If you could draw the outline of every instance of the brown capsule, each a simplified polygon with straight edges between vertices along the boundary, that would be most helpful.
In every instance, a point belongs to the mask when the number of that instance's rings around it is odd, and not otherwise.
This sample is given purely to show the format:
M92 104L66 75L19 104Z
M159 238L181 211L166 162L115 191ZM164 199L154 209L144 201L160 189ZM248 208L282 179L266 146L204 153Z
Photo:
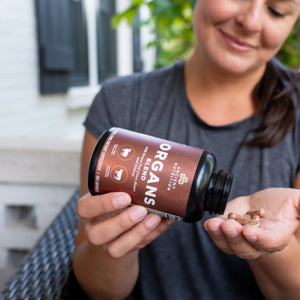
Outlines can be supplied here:
M228 219L233 219L235 220L239 223L244 226L245 225L253 222L253 220L249 218L245 218L238 214L232 212L228 214Z
M255 215L251 216L251 219L254 221L258 221L258 223L261 219L259 215Z
M245 224L245 228L247 226L252 226L261 227L261 222L257 221L253 221L247 224Z
M235 213L231 212L228 214L228 219L232 219L236 220L237 219L239 215Z
M259 208L261 209L249 211L245 214L248 215L252 216L257 215L262 218L265 216L265 209L263 208Z
M249 225L257 221L254 221L248 218L247 218L240 217L235 220L240 223L242 226L247 225Z

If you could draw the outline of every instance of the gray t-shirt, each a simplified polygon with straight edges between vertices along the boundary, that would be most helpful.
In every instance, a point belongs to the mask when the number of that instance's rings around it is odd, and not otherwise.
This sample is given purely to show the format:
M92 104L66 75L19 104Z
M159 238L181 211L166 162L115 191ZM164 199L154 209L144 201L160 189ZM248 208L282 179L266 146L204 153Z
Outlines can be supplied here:
M291 187L296 174L299 168L299 154L300 138L299 115L293 129L284 140L270 148L250 147L242 145L243 141L253 137L253 133L248 131L255 127L255 121L253 117L225 126L210 126L200 119L191 106L186 94L184 82L184 62L178 62L174 66L143 74L136 74L121 78L110 79L104 83L101 90L94 100L84 124L88 130L97 137L106 129L115 126L136 131L208 150L215 154L219 168L235 173L229 200L242 195L247 195L268 187ZM194 224L182 223L177 223L149 245L140 251L140 273L135 291L138 299L190 300L201 299L207 300L226 299L234 300L249 299L264 299L260 292L247 262L235 256L225 254L216 247L203 227L203 221L212 216L207 213L202 220Z

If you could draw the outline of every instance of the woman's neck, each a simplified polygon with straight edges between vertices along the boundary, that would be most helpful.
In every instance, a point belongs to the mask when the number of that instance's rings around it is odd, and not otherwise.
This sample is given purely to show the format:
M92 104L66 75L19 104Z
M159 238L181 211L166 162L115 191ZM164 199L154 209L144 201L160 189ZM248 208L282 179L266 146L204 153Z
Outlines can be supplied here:
M255 87L263 75L264 69L259 70L248 74L232 74L223 72L210 67L205 64L199 63L193 55L185 64L185 85L188 98L193 108L202 120L211 125L218 126L225 125L240 121L252 115L255 111L253 101L252 94Z

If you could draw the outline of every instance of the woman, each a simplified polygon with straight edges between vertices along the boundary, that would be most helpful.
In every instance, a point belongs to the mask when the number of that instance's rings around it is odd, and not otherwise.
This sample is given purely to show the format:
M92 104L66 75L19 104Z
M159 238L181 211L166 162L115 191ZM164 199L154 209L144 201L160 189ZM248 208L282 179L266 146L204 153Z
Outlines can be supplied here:
M299 226L300 192L299 153L300 131L299 114L296 108L299 97L299 75L288 70L273 58L289 35L299 15L300 0L257 0L247 1L225 0L198 0L195 7L194 20L194 32L196 36L196 46L192 57L185 62L180 62L171 67L145 74L139 74L107 81L95 99L85 123L86 131L82 155L82 169L81 198L78 203L77 211L81 217L74 258L74 272L83 290L93 299L123 299L131 294L140 299L300 299L300 231ZM229 202L224 217L212 217L207 214L201 221L194 224L176 223L152 214L148 214L145 208L138 206L128 206L132 200L126 193L111 193L91 197L88 193L86 179L90 156L100 133L111 126L118 126L201 148L208 149L216 155L219 169L232 170L235 175ZM262 228L251 226L243 227L237 222L226 218L227 213L231 211L244 214L248 209L265 208L266 214Z

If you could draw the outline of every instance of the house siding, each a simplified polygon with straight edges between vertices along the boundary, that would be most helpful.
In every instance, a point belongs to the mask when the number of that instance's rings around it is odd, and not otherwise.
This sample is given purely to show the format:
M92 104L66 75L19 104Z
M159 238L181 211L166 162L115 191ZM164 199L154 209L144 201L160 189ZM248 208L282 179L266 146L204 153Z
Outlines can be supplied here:
M17 105L19 102L23 104L34 101L38 96L38 68L37 45L36 24L34 0L2 0L0 3L0 87L0 96L1 106L5 105ZM5 111L3 108L1 111Z

